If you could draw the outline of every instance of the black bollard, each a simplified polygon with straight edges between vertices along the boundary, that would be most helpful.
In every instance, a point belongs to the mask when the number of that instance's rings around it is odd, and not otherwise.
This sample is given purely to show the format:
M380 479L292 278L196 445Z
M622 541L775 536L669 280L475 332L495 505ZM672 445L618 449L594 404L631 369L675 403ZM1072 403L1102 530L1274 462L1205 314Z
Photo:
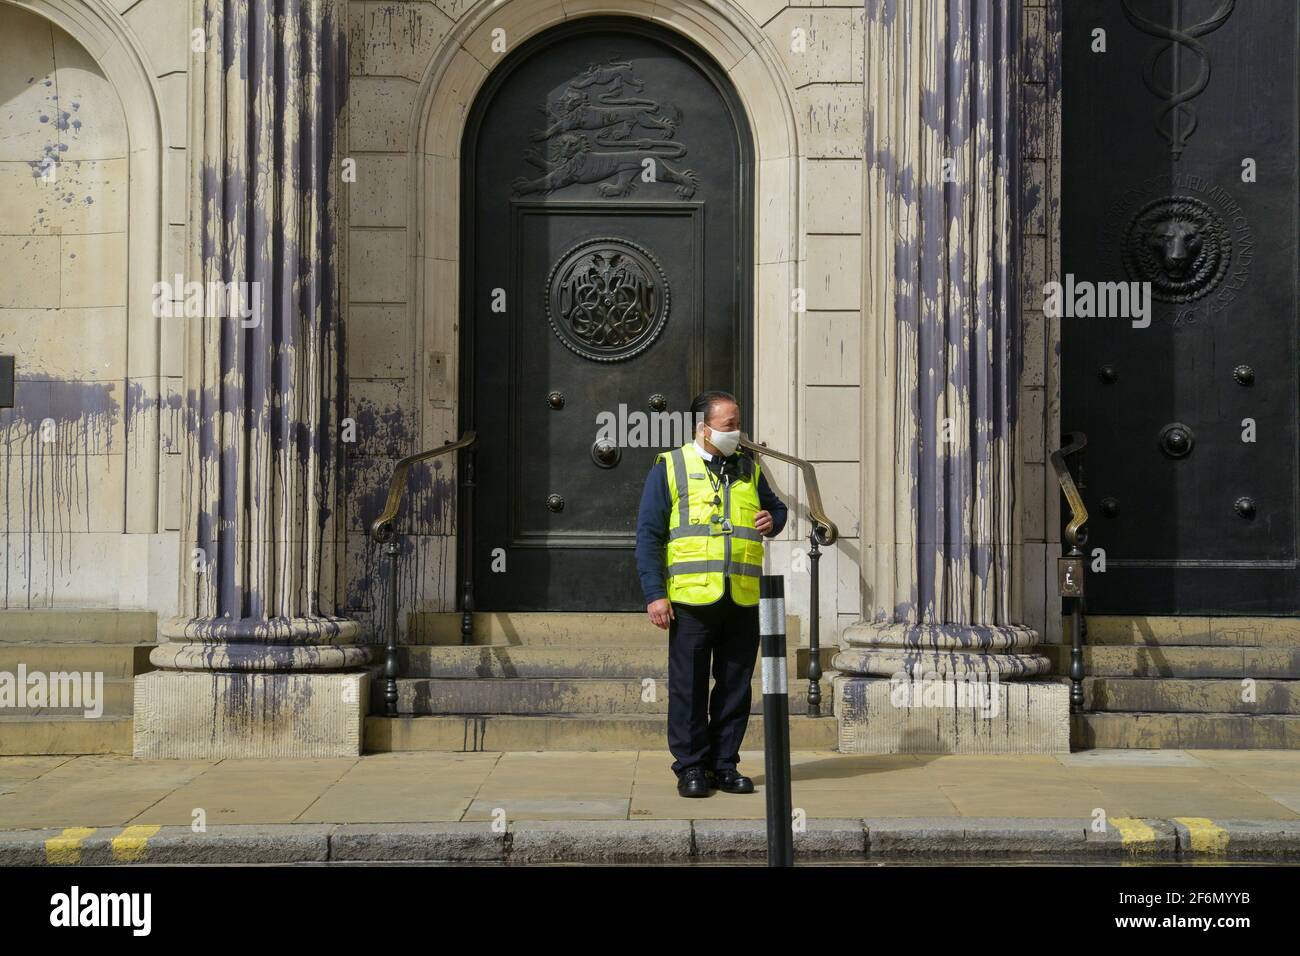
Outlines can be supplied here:
M782 576L763 575L760 580L759 625L761 643L766 785L766 806L769 866L793 866L792 805L790 771L790 746L784 591Z

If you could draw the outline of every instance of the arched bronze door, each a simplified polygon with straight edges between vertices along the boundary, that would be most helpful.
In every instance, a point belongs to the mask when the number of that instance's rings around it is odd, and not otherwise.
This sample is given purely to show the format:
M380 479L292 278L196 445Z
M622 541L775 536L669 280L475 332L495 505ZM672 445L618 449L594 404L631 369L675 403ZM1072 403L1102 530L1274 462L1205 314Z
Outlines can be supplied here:
M745 402L749 394L752 297L752 150L749 132L734 92L715 65L676 34L636 21L601 17L566 25L524 44L496 70L474 105L463 143L462 327L462 420L478 432L472 524L464 541L470 548L477 610L634 610L643 606L633 558L636 514L644 478L658 452L687 440L689 399L705 386L731 389Z

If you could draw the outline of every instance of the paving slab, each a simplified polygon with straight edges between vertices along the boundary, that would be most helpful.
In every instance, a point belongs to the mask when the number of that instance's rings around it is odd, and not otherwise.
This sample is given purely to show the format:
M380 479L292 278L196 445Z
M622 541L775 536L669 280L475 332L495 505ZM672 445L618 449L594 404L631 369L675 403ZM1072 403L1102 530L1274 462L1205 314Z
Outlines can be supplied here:
M209 825L220 824L294 823L318 801L322 794L358 763L357 758L281 761L229 760L219 762L151 806L135 822L177 825L190 823L199 810Z
M470 821L507 820L627 820L629 816L630 798L588 798L575 794L540 797L514 797L504 794L475 798L463 814L463 819Z
M1000 815L1023 818L1049 818L1066 816L1079 819L1087 819L1096 807L1102 806L1103 794L1098 788L1065 782L1052 781L1039 784L1028 793L993 782L940 785L939 789L963 817L985 815L996 809Z
M461 820L499 758L498 754L474 753L397 753L378 755L358 761L296 818L296 822L375 823L408 823Z
M1089 769L1100 767L1195 767L1204 768L1207 764L1193 752L1180 750L1156 750L1134 749L1130 750L1098 750L1082 751L1065 755L1057 755L1056 761L1065 767Z
M84 756L67 760L28 782L8 786L8 792L0 794L0 829L60 826L109 826L127 823L200 775L212 765L208 762L172 761L136 761L126 756ZM30 758L0 758L0 768L11 761Z
M1225 777L1211 786L1192 787L1185 781L1170 780L1133 782L1111 780L1099 783L1096 788L1101 793L1099 805L1109 814L1158 817L1201 816L1243 819L1276 818L1296 818L1294 813L1266 796Z

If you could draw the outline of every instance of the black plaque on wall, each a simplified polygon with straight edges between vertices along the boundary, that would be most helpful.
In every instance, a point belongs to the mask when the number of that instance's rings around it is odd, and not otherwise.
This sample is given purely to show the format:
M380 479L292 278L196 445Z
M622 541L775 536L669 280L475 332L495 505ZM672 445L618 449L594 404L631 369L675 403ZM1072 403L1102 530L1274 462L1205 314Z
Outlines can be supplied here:
M12 408L15 403L15 357L0 355L0 408Z

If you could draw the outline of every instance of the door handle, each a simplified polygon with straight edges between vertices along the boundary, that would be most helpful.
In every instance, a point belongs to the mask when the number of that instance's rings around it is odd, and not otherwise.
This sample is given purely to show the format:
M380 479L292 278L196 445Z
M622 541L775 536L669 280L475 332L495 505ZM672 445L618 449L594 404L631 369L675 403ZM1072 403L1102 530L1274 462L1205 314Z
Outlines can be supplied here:
M610 469L616 466L621 458L621 451L616 444L608 439L598 439L591 445L591 456L594 463L599 467L606 469Z

